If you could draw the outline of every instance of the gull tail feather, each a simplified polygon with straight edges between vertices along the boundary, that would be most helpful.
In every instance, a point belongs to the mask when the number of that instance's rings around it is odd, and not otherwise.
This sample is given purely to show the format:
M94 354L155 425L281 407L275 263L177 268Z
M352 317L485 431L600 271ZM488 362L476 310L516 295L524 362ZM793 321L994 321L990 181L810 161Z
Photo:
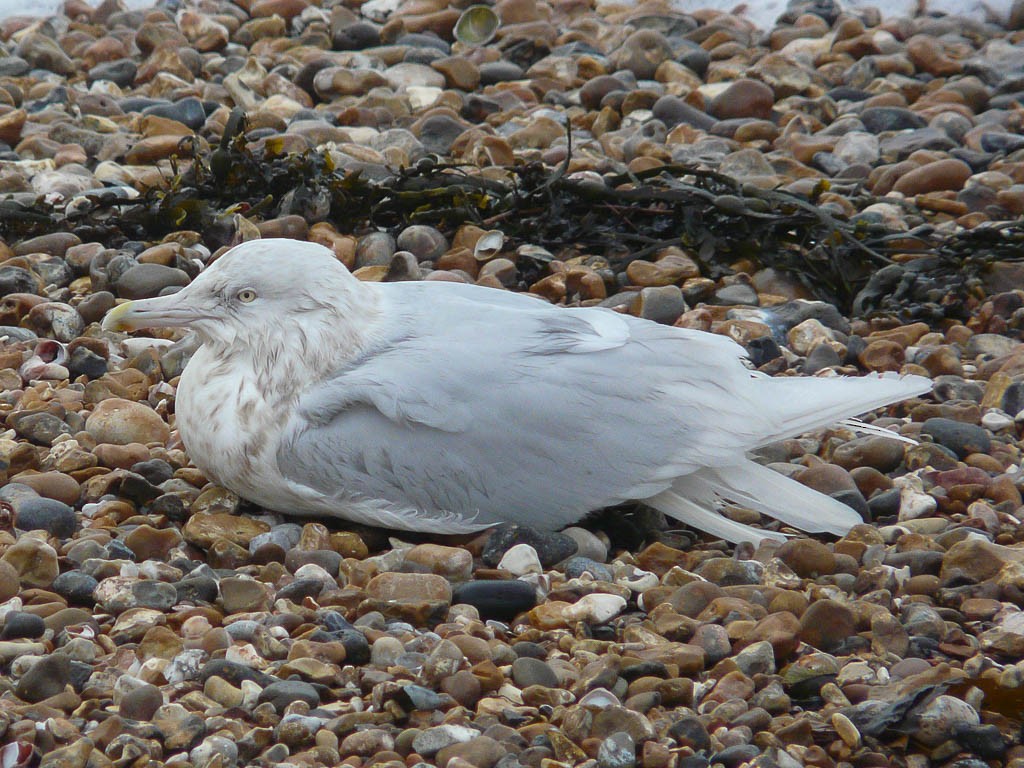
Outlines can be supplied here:
M851 527L863 521L858 513L847 505L753 461L744 460L734 465L704 469L675 481L673 489L687 496L687 486L697 483L701 484L701 496L707 495L708 491L719 500L727 500L749 508L807 532L828 532L842 537Z
M714 511L671 490L667 490L645 500L646 504L660 511L669 517L733 543L748 541L758 545L765 540L782 542L787 539L786 535L755 528L729 519Z
M901 435L893 430L864 422L859 419L851 416L836 423L859 434L883 437L915 446L919 444L917 440Z
M845 419L930 391L934 383L926 377L910 375L902 376L890 373L855 377L820 378L816 377L762 377L755 381L759 399L778 416L778 429L760 439L754 449L782 439L832 425Z

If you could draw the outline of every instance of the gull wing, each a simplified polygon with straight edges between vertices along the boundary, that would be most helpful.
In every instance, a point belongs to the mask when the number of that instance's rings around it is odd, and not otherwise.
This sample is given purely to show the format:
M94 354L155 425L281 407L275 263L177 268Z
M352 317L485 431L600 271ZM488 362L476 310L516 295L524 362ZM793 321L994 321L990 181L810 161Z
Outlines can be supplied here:
M380 286L388 320L376 347L303 394L279 446L276 459L284 476L344 505L373 505L408 522L400 527L450 532L509 520L552 529L572 522L590 510L631 499L646 498L670 487L674 479L703 466L735 462L756 439L774 428L755 403L743 399L749 372L741 365L742 349L725 338L635 320L603 309L561 309L524 297L470 286L402 283Z

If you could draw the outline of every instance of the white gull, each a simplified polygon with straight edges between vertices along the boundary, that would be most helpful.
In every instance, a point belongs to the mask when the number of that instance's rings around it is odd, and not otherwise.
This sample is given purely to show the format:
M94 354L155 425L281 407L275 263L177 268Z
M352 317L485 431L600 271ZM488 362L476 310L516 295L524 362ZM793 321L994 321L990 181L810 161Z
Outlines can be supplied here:
M833 378L765 377L746 368L743 348L723 336L666 326L599 308L559 308L530 297L488 288L445 282L364 283L353 277L328 249L312 243L270 239L245 242L226 253L177 294L121 304L108 314L104 326L115 329L179 326L193 328L202 343L181 377L176 398L176 424L192 460L211 480L266 508L285 513L331 516L398 529L457 534L508 521L552 530L574 523L591 510L638 499L672 517L730 541L780 539L779 535L733 521L717 512L725 500L737 503L806 531L842 534L861 519L853 509L750 460L749 451L930 390L930 380L912 375Z

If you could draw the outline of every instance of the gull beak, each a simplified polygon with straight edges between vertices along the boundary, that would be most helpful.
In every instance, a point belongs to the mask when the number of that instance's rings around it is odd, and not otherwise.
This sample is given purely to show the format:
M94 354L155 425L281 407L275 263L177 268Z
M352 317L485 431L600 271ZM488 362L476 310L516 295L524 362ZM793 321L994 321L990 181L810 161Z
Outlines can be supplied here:
M131 331L143 328L168 327L182 327L204 318L205 314L193 306L189 305L187 296L180 292L174 294L146 299L128 301L118 305L108 312L102 323L102 329L113 331Z

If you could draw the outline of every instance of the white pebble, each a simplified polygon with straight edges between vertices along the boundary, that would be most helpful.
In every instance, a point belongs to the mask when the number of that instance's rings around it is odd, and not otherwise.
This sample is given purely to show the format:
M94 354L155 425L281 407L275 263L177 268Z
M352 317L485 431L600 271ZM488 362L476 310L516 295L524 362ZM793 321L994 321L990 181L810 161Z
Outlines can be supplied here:
M516 544L505 553L498 564L498 568L506 570L516 576L520 576L530 573L542 573L543 569L536 550L532 546L525 544Z
M1014 419L1008 414L998 409L991 409L981 418L981 425L987 429L997 432L1014 426Z
M594 593L584 596L565 610L564 615L569 621L585 621L589 623L600 624L608 621L623 611L626 605L626 600L618 595L599 593Z

